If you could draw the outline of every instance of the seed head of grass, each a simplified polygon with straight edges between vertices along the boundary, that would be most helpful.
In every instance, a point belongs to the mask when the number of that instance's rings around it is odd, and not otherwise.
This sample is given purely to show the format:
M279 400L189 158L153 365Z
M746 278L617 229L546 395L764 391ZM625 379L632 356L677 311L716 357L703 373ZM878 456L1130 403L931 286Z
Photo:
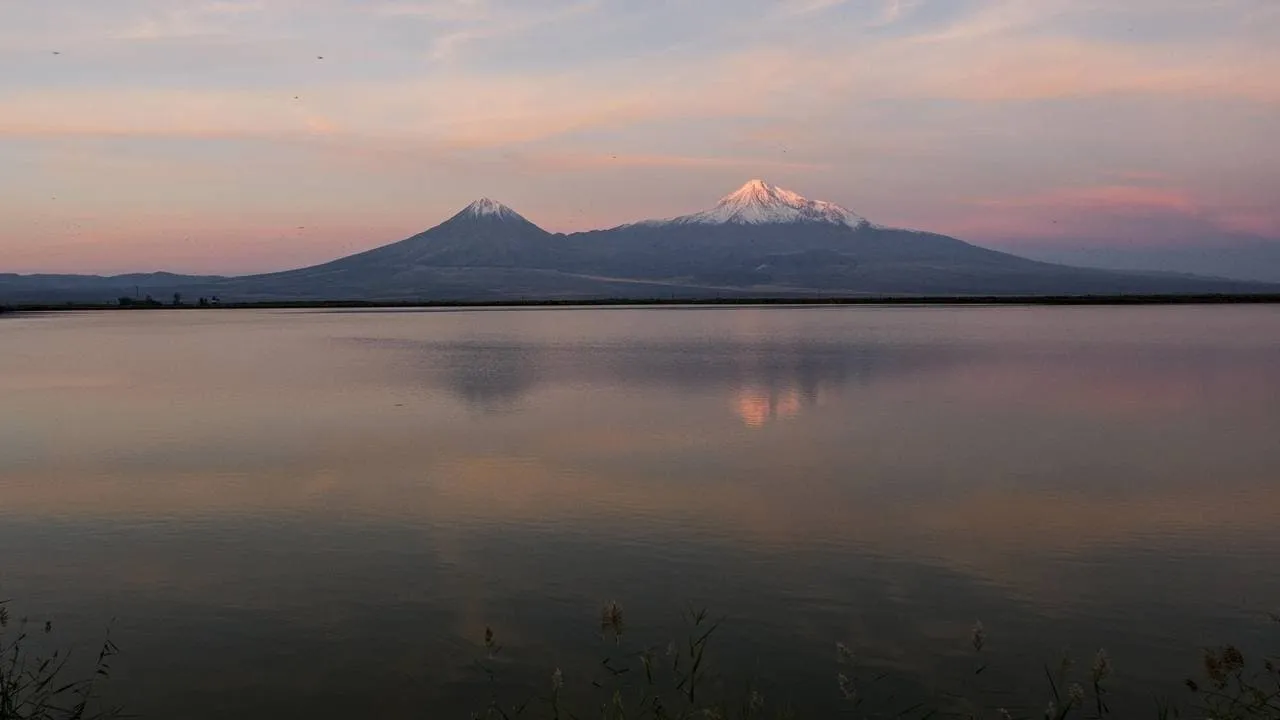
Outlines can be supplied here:
M971 639L974 650L980 652L985 644L985 629L982 621L977 621L972 630Z
M1091 676L1094 683L1098 683L1107 678L1111 672L1111 665L1108 654L1105 649L1099 649L1094 659L1091 670Z
M624 624L623 613L620 605L615 601L610 601L602 607L600 625L602 634L612 633L615 640L620 643L620 639L623 631Z
M836 642L837 663L841 665L852 664L854 657L853 653L850 649L844 642Z
M484 636L484 644L488 657L491 659L497 654L500 649L496 642L495 634L491 627L486 626Z
M857 696L857 691L849 677L842 673L837 674L837 682L840 693L847 700L854 700Z
M1215 687L1220 690L1226 686L1230 676L1242 670L1245 663L1243 655L1236 647L1230 645L1218 650L1206 650L1204 656L1204 669L1206 675Z

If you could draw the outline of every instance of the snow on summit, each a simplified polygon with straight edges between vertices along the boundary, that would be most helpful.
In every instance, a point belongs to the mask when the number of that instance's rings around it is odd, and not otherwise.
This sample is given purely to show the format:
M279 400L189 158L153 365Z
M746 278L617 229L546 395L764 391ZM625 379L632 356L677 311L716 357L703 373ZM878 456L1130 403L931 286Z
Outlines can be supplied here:
M646 224L774 224L804 222L829 223L858 228L868 224L867 220L847 209L831 202L810 200L794 192L755 179L750 181L734 192L721 199L712 209L663 221L653 221Z
M495 217L501 219L524 219L520 215L510 208L486 197L472 202L459 214L474 217Z

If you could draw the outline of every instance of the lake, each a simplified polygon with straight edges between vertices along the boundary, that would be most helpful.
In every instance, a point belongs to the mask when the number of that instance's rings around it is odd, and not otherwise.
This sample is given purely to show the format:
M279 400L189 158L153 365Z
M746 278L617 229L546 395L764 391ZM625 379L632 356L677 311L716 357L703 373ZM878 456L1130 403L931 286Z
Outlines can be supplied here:
M991 702L1038 712L1051 695L1043 671L1069 651L1085 671L1100 646L1114 664L1112 707L1150 713L1153 693L1182 700L1181 679L1198 672L1201 647L1234 641L1250 653L1280 646L1266 612L1280 608L1280 308L1267 306L1102 308L1032 307L635 308L371 311L156 311L52 314L0 317L0 597L14 598L14 614L53 618L61 641L90 654L107 629L122 649L106 694L145 718L462 717L530 689L544 692L558 667L568 688L588 694L602 654L668 645L691 607L723 619L709 649L710 667L728 688L750 682L769 700L824 718L848 707L838 691L836 641L852 647L866 712L889 712L921 697L980 684ZM600 607L614 599L626 618L621 642L600 636ZM482 641L488 626L504 649L490 661ZM980 655L969 644L976 620L988 635Z

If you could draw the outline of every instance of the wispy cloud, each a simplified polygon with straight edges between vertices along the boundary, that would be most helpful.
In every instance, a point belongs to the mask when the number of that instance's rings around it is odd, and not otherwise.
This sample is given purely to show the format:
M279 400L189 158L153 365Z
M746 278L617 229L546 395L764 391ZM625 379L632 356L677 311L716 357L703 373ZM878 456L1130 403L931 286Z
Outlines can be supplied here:
M478 22L492 19L494 11L488 0L420 0L416 2L406 0L394 2L369 3L369 11L375 14L391 17L407 17L422 18L438 22Z
M601 7L601 0L572 0L568 2L508 4L498 7L490 0L443 0L439 2L396 2L388 4L372 4L368 11L375 15L396 18L406 18L428 22L436 27L428 56L435 61L455 60L466 46L479 41L500 39L521 35L545 25L568 21L576 17L592 13Z
M913 7L917 4L912 0L885 0L881 11L872 24L873 27L884 27L892 25L902 19L912 6Z
M231 34L248 16L264 12L267 7L262 0L223 1L186 4L174 4L146 7L135 21L110 33L111 37L121 40L150 40Z
M839 6L844 5L850 0L777 0L784 13L794 15L802 15L824 11Z
M773 158L741 156L697 156L673 155L574 153L553 153L541 152L514 156L524 165L541 170L556 171L569 171L624 168L662 168L674 170L708 168L729 169L756 172L767 170L814 171L829 168L828 164L811 162L778 160Z

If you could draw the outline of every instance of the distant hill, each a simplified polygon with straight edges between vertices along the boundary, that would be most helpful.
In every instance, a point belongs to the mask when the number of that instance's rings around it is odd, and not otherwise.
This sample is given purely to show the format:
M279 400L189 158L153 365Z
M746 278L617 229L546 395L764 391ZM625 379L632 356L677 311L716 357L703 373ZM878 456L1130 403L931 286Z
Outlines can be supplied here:
M1210 234L1200 241L1157 246L1149 245L1117 247L1102 246L1095 243L1082 243L1075 245L1028 244L1026 252L1034 258L1048 262L1124 271L1140 269L1185 273L1198 273L1261 282L1280 283L1280 239L1234 234Z
M0 273L0 303L20 304L29 303L94 303L115 302L119 297L144 298L149 295L158 300L169 302L176 291L188 296L194 288L213 287L226 282L228 278L217 276L196 276L157 272L106 276L62 274L44 274L24 275Z
M110 301L119 296L148 293L165 300L178 291L189 299L216 294L227 301L298 300L472 300L863 295L1040 295L1249 293L1280 292L1280 286L1168 273L1087 269L1030 260L941 235L879 226L835 203L816 201L754 179L705 211L671 219L646 221L603 230L569 234L549 234L510 208L488 199L478 200L439 225L405 240L316 266L276 273L239 277L193 277L162 273L113 277L0 275L0 302Z

